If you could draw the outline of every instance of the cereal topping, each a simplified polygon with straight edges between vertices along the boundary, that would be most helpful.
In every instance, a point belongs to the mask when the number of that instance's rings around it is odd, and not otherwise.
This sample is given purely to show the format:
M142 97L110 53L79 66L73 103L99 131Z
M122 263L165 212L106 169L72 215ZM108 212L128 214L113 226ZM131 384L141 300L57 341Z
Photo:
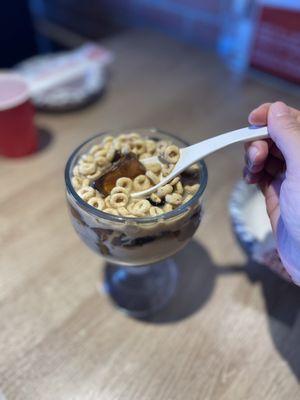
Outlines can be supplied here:
M193 198L199 188L199 165L195 164L167 184L161 187L147 198L139 199L131 197L132 193L143 191L157 184L172 171L180 156L180 149L169 141L144 138L139 133L133 132L128 134L122 134L115 137L111 136L104 137L101 142L92 145L86 154L82 154L73 169L71 180L73 186L78 195L91 206L97 209L110 214L130 218L156 217L169 212ZM157 156L163 157L165 164L157 163L143 165L142 160Z

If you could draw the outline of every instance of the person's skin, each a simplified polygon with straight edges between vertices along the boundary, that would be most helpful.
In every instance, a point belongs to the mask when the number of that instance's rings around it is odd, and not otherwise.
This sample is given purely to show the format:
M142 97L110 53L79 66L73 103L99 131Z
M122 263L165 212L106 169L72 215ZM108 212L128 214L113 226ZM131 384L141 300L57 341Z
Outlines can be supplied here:
M246 144L246 166L244 172L244 177L247 183L259 185L265 198L267 210L277 244L277 249L284 267L294 282L300 286L300 111L288 106L281 102L263 104L249 114L249 123L255 125L267 125L270 139L251 142Z

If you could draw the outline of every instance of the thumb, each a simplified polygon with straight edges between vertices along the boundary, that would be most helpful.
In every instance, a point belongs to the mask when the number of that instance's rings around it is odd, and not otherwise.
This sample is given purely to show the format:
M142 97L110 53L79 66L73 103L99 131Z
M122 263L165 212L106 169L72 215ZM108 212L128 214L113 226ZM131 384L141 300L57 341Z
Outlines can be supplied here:
M268 129L271 137L284 156L287 166L287 170L294 175L300 176L300 122L297 118L297 112L281 102L271 104L268 115Z

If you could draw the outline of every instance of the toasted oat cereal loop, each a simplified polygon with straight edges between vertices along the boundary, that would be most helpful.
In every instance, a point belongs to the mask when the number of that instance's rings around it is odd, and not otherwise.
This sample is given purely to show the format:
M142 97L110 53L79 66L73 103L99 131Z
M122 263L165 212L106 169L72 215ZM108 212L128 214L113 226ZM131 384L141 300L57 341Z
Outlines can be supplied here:
M186 203L193 198L193 195L189 194L185 196L182 203L185 204Z
M150 216L154 216L152 217L157 216L163 214L163 210L158 207L152 206L149 211Z
M129 193L131 191L133 186L133 182L130 178L126 177L122 177L122 178L117 179L116 184L117 187L122 187L126 189Z
M162 140L158 142L156 146L156 149L158 153L159 154L163 155L165 150L168 145L168 142L163 140Z
M165 199L167 203L177 206L181 204L182 204L182 196L180 194L176 193L174 193L166 195Z
M79 167L77 164L73 169L72 174L73 172L73 176L78 176L79 177L80 176Z
M149 170L156 174L159 174L160 173L162 168L160 163L155 163L151 164L148 164L147 166L147 170Z
M84 201L88 201L91 198L95 196L95 190L92 188L88 186L87 187L83 187L77 191L77 193Z
M162 166L162 174L164 177L170 174L172 171L174 167L174 164L166 164Z
M98 209L99 210L103 210L103 209L105 206L104 200L102 198L98 197L94 196L96 197L93 197L88 200L88 204Z
M143 140L137 139L133 141L131 145L131 149L135 154L140 155L144 153L145 151L145 145Z
M105 208L103 211L109 214L118 215L119 215L118 210L113 208Z
M148 170L147 172L146 170L146 176L152 181L154 185L158 184L160 182L160 178L153 172Z
M94 156L91 154L83 154L80 159L80 163L94 163Z
M131 140L137 140L141 138L140 134L135 132L131 132L133 133L128 134L128 138ZM127 138L127 135L126 136Z
M73 186L75 190L79 190L82 186L82 178L81 178L77 176L73 176L71 180Z
M118 186L116 186L111 190L110 195L121 193L126 194L128 197L129 193L128 190L124 187Z
M123 193L116 193L112 195L111 194L110 202L111 206L115 208L121 207L125 207L127 205L128 201L129 200L127 195Z
M140 161L147 159L147 158L151 158L153 156L149 153L145 152L146 153L141 154L139 158L139 160L142 160Z
M200 169L199 165L195 163L196 164L193 164L184 171L186 173L191 174L195 174L199 172L200 170Z
M146 140L145 143L146 147L146 151L151 154L155 152L156 148L156 144L155 141L148 139L150 140Z
M148 177L144 175L138 175L133 181L133 186L134 190L138 192L141 191L148 189L151 185L150 181Z
M181 182L179 181L178 181L175 186L175 192L181 195L183 192L183 186Z
M95 155L95 160L96 164L100 167L103 167L107 165L108 163L108 161L106 157L104 156L97 155L96 157Z
M175 145L169 145L171 146L167 146L164 152L164 158L170 163L177 163L178 160L180 155L180 152L179 148Z
M192 195L196 193L199 189L200 185L199 184L195 184L193 185L185 185L184 188L184 192L187 194L192 194Z
M102 141L104 143L102 144L112 143L114 139L114 137L112 136L107 136L105 137L104 137Z
M105 158L107 153L107 149L103 148L102 148L98 150L94 153L94 158L96 162L97 158L102 157L104 157Z
M156 193L152 193L150 196L150 198L153 202L157 204L161 203L162 200L161 199Z
M163 211L166 213L172 211L173 209L172 205L170 203L166 203L163 207Z
M79 166L79 172L84 175L88 175L93 174L96 170L96 164L94 163L84 163L80 165Z
M130 213L127 209L126 207L120 207L119 206L118 211L121 216L125 216L126 217L130 215Z
M130 153L131 151L129 144L125 143L119 150L121 150L121 153L125 155Z
M149 201L145 199L141 199L143 200L140 200L134 205L133 210L132 208L134 214L144 216L147 214L150 209L151 205Z
M108 151L106 155L107 160L109 160L111 162L114 158L116 151L115 147L112 145Z
M157 193L156 191L157 196L161 198L166 196L167 194L171 194L173 192L173 188L172 185L168 184L167 184L163 186L158 188Z
M181 177L176 176L178 177L176 177L170 182L169 183L173 186L174 186L179 182L180 178Z
M94 155L96 152L102 149L101 145L97 144L96 144L94 145L93 145L89 151L89 153Z
M110 195L106 197L105 198L104 200L106 208L112 208L110 201L111 197Z
M95 180L100 177L100 176L102 172L102 168L101 170L98 166L96 170L93 174L86 175L86 177L90 180Z

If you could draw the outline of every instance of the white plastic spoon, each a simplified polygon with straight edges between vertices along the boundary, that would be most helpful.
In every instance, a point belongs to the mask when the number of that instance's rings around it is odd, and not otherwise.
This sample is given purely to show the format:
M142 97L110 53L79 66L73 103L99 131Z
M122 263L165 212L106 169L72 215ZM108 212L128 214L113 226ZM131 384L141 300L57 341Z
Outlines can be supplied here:
M190 166L200 160L212 153L231 144L259 139L264 139L269 137L267 127L255 127L251 126L222 134L203 141L199 143L180 149L180 155L179 159L171 173L165 177L157 184L144 191L133 193L130 195L134 198L143 197L156 191L160 187L166 184ZM155 156L141 161L145 166L151 164L161 162L157 156Z

